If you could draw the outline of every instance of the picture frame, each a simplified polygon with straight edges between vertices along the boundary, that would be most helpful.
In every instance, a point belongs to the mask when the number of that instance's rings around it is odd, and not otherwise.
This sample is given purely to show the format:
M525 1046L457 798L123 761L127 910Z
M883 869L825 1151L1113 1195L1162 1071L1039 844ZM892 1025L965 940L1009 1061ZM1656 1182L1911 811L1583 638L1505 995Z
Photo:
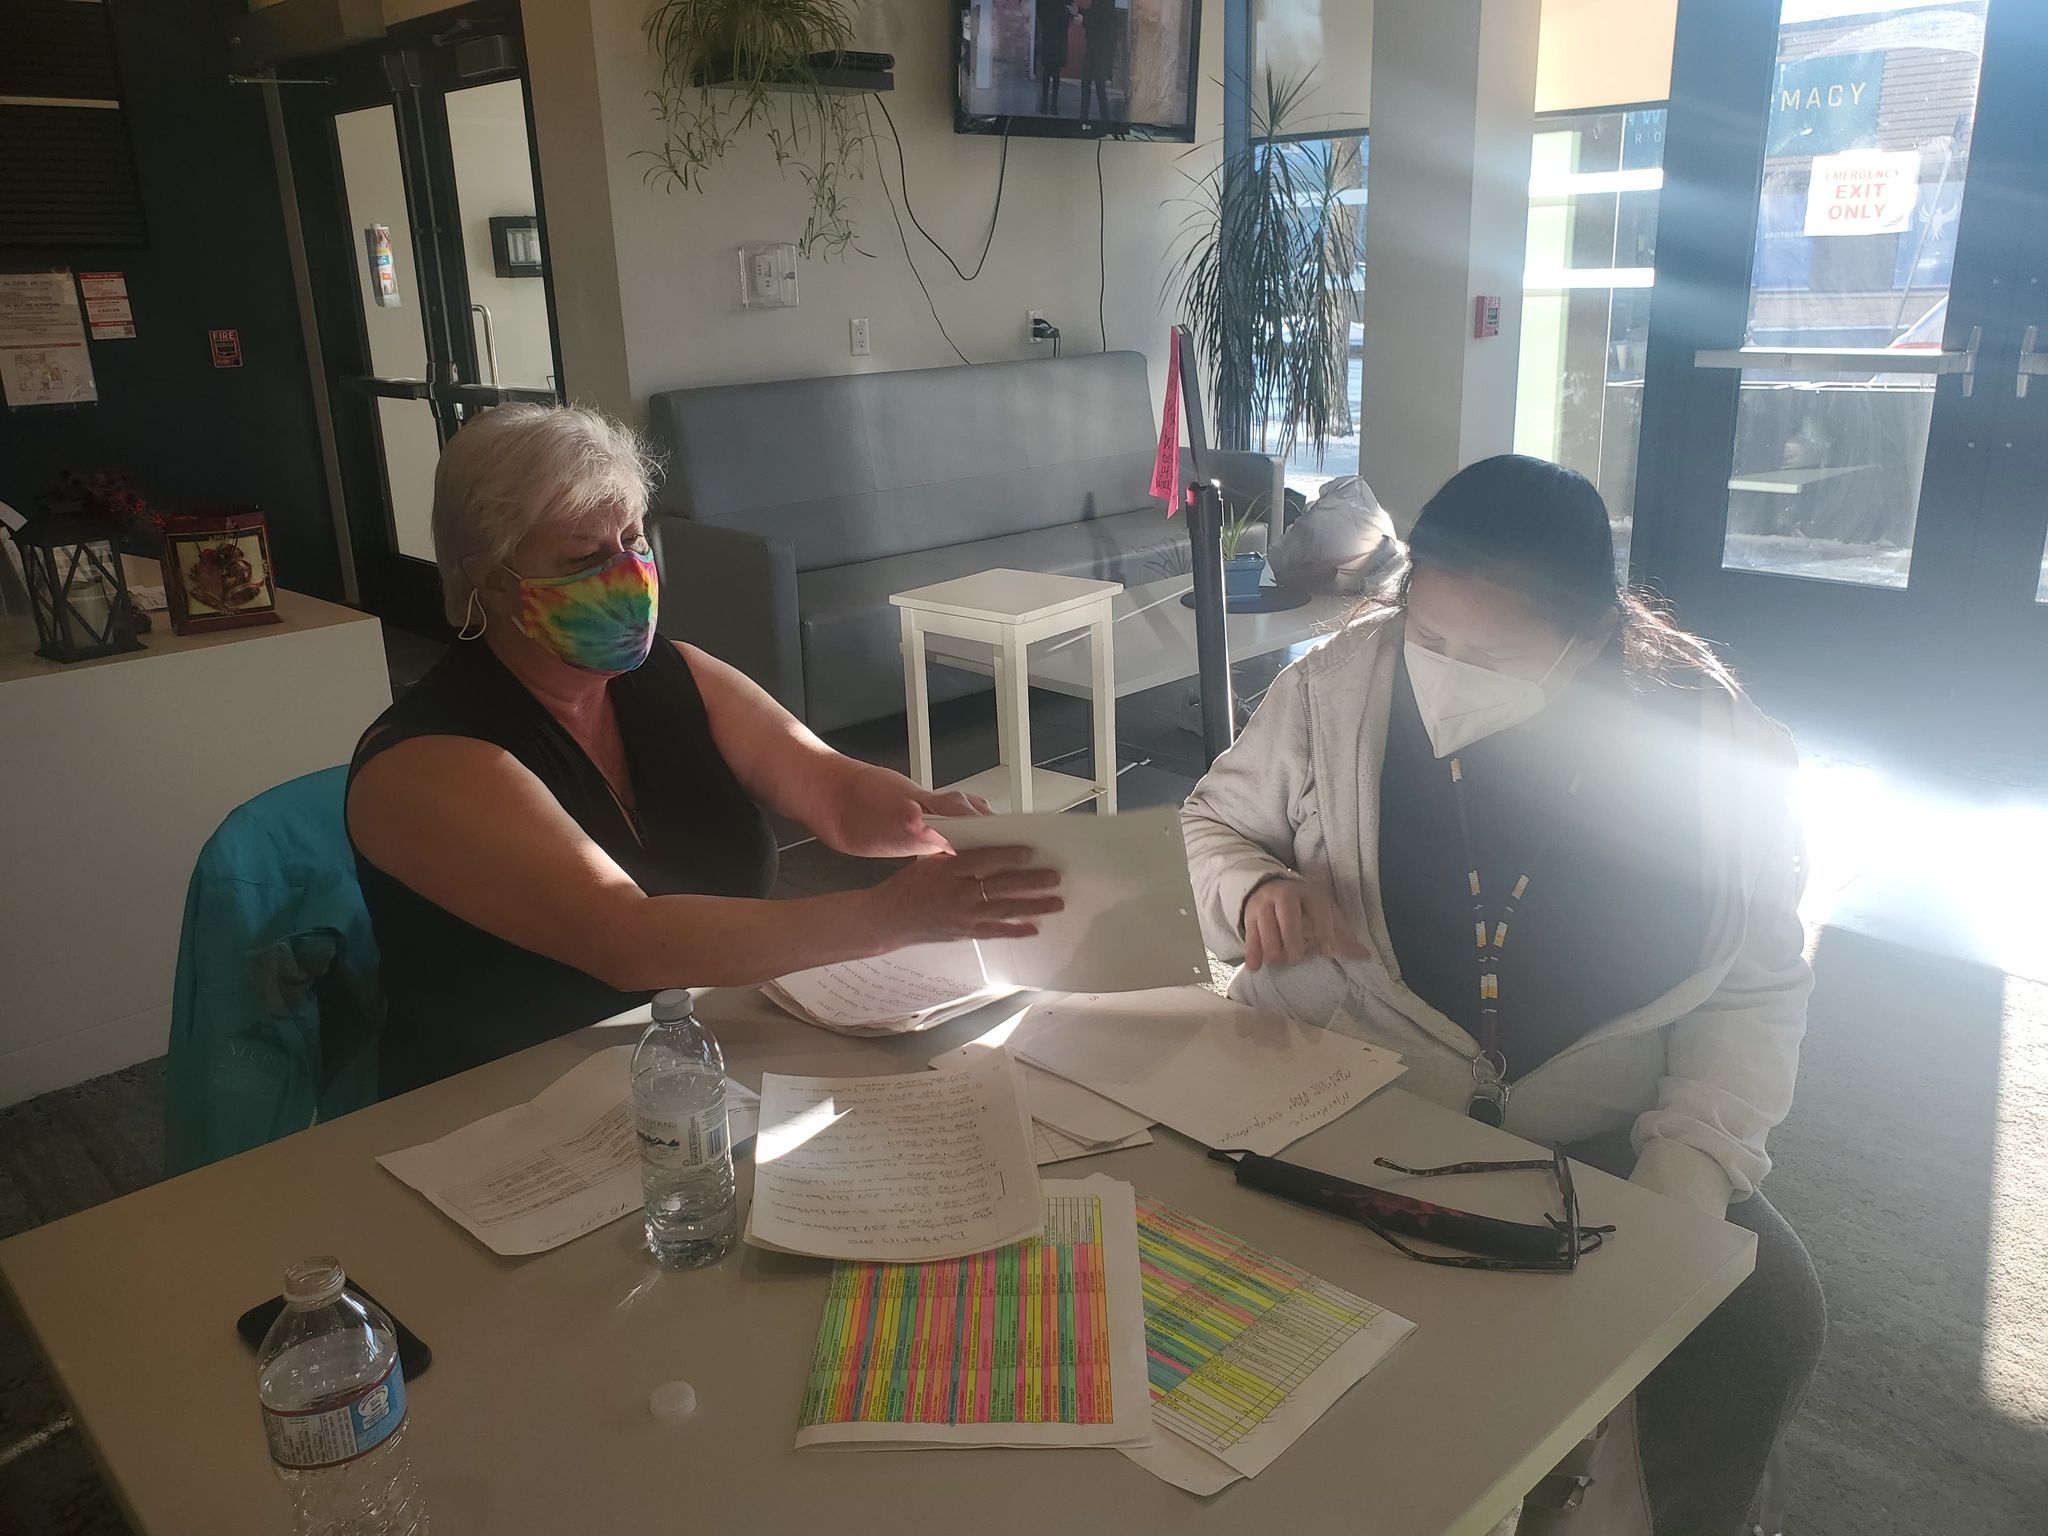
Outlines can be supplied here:
M265 513L253 506L211 508L164 517L163 569L166 600L172 629L181 636L283 621L276 605L276 586L270 555Z

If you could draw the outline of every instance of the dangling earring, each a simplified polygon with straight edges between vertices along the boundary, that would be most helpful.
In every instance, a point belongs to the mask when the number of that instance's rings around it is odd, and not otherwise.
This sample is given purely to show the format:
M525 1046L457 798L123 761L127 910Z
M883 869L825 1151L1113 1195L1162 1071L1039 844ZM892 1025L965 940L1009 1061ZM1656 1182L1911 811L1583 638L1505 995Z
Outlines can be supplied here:
M456 636L458 640L473 640L482 636L488 624L488 612L482 608L477 591L473 586L466 607L464 623ZM476 626L473 633L470 627L473 621Z

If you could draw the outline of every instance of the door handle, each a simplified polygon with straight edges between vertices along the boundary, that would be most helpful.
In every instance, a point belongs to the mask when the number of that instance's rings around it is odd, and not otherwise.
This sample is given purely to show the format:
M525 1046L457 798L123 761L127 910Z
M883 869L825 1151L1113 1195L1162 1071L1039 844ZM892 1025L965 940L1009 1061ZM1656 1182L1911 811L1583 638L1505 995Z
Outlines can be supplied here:
M336 379L337 386L348 393L394 399L431 400L433 385L425 379L346 376Z
M2039 329L2038 325L2028 325L2023 333L2017 367L2015 390L2017 398L2027 397L2031 377L2048 375L2048 354L2037 350L2036 345Z
M1696 368L1769 370L1817 375L1840 374L1863 376L1878 374L1962 375L1962 394L1973 395L1982 334L1981 327L1972 326L1963 350L1799 347L1779 348L1745 346L1736 348L1697 350L1693 361Z

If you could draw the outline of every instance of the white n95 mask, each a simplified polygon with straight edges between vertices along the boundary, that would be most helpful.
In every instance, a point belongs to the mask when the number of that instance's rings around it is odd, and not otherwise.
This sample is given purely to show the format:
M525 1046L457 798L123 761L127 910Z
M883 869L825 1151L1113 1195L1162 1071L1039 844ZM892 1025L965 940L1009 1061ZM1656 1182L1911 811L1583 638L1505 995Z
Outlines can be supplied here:
M1441 655L1409 641L1404 644L1405 659L1417 705L1435 757L1442 759L1478 740L1526 722L1542 711L1550 700L1544 685L1572 647L1569 640L1540 681L1532 681Z

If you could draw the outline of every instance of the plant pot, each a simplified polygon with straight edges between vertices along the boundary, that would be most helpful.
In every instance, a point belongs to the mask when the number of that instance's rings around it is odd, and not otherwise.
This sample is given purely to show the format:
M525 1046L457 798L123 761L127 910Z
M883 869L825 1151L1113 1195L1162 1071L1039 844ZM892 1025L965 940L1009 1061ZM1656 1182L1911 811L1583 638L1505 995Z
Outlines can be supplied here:
M1254 601L1259 597L1265 562L1263 554L1254 553L1232 556L1224 561L1224 585L1226 601Z

